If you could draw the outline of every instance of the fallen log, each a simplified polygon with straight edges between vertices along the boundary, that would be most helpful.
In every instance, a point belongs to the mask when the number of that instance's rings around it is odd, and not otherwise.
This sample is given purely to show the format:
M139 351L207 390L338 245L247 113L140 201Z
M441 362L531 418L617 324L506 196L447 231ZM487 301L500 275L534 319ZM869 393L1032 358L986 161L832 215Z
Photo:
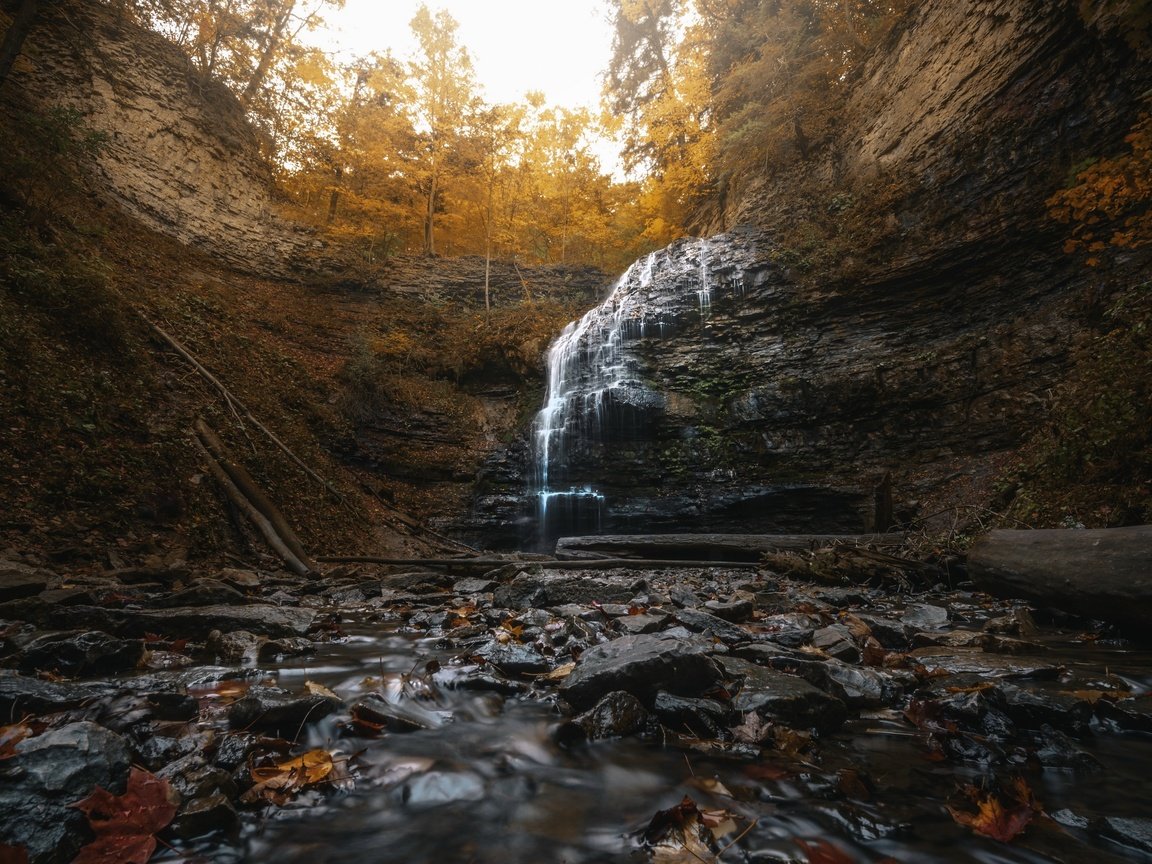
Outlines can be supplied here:
M200 417L194 422L194 429L201 442L216 461L224 470L246 499L269 521L284 544L300 562L310 569L315 569L300 540L279 509L263 492L246 469L232 458L223 442L211 427Z
M622 568L638 569L709 568L754 569L760 565L754 562L708 561L677 559L646 559L624 558L617 559L531 560L469 558L435 559L412 559L365 556L322 556L315 559L322 563L365 563L395 566L425 567L430 569L461 570L476 572L485 572L512 564L521 565L525 568L536 567L548 570L596 570Z
M302 576L312 575L312 570L290 550L271 523L244 495L198 437L194 436L193 440L205 458L210 471L229 499L256 527L269 545L292 572Z
M968 572L979 589L1001 596L1015 597L1080 615L1112 621L1149 639L1152 622L1152 525L1123 528L1093 529L994 530L977 541L968 552Z
M899 546L904 536L894 534L838 535L680 534L662 535L606 535L563 537L556 542L556 558L566 560L606 558L690 559L698 561L758 561L766 552L805 551L835 545L860 545Z

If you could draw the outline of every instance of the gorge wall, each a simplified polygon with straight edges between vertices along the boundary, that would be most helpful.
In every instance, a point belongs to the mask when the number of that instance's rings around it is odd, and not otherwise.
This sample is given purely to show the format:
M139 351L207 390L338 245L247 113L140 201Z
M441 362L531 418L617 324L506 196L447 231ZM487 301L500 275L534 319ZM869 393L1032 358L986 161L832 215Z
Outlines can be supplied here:
M874 527L874 487L889 473L902 516L927 515L924 506L984 493L1000 455L1017 446L1039 421L1100 298L1147 273L1148 255L1130 254L1106 274L1093 273L1062 251L1064 230L1048 218L1045 199L1068 182L1073 165L1115 151L1136 118L1152 77L1141 47L1125 29L1124 4L1114 4L1110 16L1082 17L1073 5L1046 0L942 2L921 3L866 65L849 98L842 133L812 158L757 179L731 200L710 227L746 226L707 241L707 268L716 275L739 269L746 287L740 294L719 292L703 319L697 305L702 251L698 241L681 241L660 253L652 285L621 286L611 308L634 301L670 326L628 336L631 369L608 399L625 406L614 429L568 448L563 482L604 496L594 524L569 526L570 530L856 531ZM532 433L491 458L481 478L474 517L454 527L478 542L541 542L538 510L515 494L532 486Z
M255 135L235 97L220 83L203 78L177 48L158 35L123 19L105 3L65 0L44 6L2 93L6 111L75 109L91 130L104 134L106 141L89 173L98 191L147 226L206 252L232 268L264 275L288 277L318 269L316 259L325 257L324 244L307 230L277 216L272 199L272 179Z

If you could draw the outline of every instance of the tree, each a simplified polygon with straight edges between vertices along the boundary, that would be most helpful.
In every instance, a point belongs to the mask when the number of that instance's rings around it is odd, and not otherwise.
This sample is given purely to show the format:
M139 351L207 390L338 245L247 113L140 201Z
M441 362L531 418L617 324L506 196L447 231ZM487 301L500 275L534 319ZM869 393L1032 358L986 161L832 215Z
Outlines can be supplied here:
M414 166L424 202L424 253L435 255L435 218L450 157L464 135L470 114L475 110L477 101L471 60L466 50L458 44L456 34L458 23L443 9L433 15L425 4L421 6L409 24L419 43L420 55L409 64L412 89L411 109L420 145L418 164Z

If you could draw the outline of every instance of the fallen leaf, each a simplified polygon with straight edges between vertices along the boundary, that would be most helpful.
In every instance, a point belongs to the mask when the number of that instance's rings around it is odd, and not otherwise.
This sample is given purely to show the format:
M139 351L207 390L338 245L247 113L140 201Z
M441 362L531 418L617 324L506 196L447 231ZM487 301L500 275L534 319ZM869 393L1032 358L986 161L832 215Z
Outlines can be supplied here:
M548 681L555 681L562 680L570 675L575 669L575 662L568 662L558 666L549 672L541 676L542 679Z
M251 803L262 800L280 805L286 802L290 796L306 787L327 780L333 772L337 764L330 752L321 748L317 748L291 759L267 766L252 767L250 771L255 784L240 797L243 803Z
M71 805L85 814L97 838L81 849L73 864L146 864L158 843L153 835L171 822L177 812L170 783L134 766L130 773L126 790L123 795L116 795L98 786L89 796Z
M16 755L16 745L31 734L31 728L24 722L11 725L0 727L0 759L6 759Z
M310 694L326 697L339 700L339 698L333 691L321 684L311 681L305 681L305 687Z
M809 864L855 864L856 858L847 854L827 840L821 839L810 841L794 837L794 842L806 853Z
M761 744L771 732L771 726L762 719L754 710L745 715L741 723L732 729L735 740L745 743L754 744Z
M686 782L686 784L705 792L722 797L733 798L735 797L719 779L715 778L691 777Z
M1010 842L1025 830L1035 814L1042 811L1031 790L1022 778L1015 778L1010 790L1005 792L983 791L971 785L964 787L963 792L970 802L978 808L975 814L948 805L947 809L957 823L968 827L980 834L1005 843Z
M25 848L21 846L13 846L5 844L0 844L0 864L29 864L29 860L27 852Z

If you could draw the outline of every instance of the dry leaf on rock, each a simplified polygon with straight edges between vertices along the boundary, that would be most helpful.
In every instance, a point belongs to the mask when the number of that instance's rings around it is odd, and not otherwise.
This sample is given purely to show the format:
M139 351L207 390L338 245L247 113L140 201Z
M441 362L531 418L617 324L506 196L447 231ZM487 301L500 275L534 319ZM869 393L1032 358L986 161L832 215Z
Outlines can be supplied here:
M849 855L827 840L819 839L809 841L795 837L794 842L806 853L809 864L856 864L857 858Z
M98 786L88 797L71 805L85 814L96 837L94 841L81 849L73 864L146 864L158 844L153 834L168 826L177 812L170 783L134 766L130 773L126 791L123 795L116 795Z
M341 698L327 687L311 680L305 682L305 689L311 694L338 700Z
M252 803L262 801L282 805L294 794L309 786L324 782L343 786L349 779L345 758L334 758L334 754L318 747L296 757L275 764L250 768L255 785L241 796L242 803Z
M32 728L23 722L11 725L0 727L0 760L10 758L16 754L16 746L25 738L31 736Z

